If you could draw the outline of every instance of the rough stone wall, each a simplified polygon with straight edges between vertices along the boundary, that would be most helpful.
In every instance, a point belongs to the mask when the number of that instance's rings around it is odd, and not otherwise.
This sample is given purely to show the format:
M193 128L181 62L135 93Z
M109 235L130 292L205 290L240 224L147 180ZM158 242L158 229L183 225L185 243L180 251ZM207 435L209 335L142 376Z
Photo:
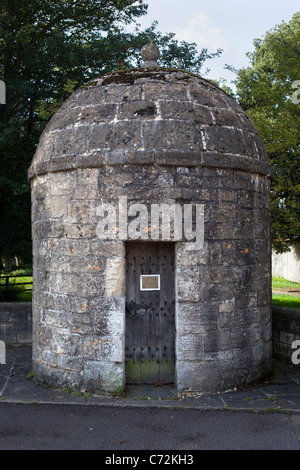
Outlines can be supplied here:
M154 167L128 166L126 172L122 166L114 166L109 168L78 170L65 174L48 174L33 182L33 192L36 184L41 199L36 195L33 205L34 266L34 340L36 366L47 372L51 381L56 382L59 375L63 384L70 380L73 386L87 387L112 390L124 384L125 292L125 248L122 240L108 241L99 240L96 233L98 219L96 212L100 201L109 201L117 206L120 193L119 181L123 181L123 194L127 195L129 203L138 202L149 205L149 201L182 201L182 193L188 193L192 200L205 205L205 244L201 250L186 251L184 242L177 245L177 382L179 390L223 389L248 382L267 369L266 360L271 353L270 286L268 198L269 182L267 178L249 174L203 168L169 167L160 168L158 173ZM199 183L194 187L195 177ZM49 227L55 227L52 233Z
M0 341L4 341L6 346L11 346L32 345L32 309L31 302L0 302Z
M124 247L122 242L107 242L99 240L96 235L96 208L99 203L98 170L77 170L67 174L48 174L33 182L33 193L37 189L33 206L34 270L34 288L33 311L34 335L34 357L36 371L44 380L54 384L69 385L74 388L113 390L123 384L123 368L119 365L124 360L124 354L121 342L124 335L124 273L119 269L124 257Z
M134 73L122 76L111 75L75 93L56 115L43 135L29 174L32 184L32 210L34 257L34 288L33 311L34 335L34 361L36 375L47 382L84 389L112 390L124 385L125 311L125 239L106 241L97 238L97 207L103 202L117 205L119 196L127 196L129 203L197 203L205 205L205 243L201 250L187 251L184 242L177 243L176 362L177 386L179 392L213 391L244 385L269 371L271 354L271 320L269 166L260 138L240 108L230 98L202 80L182 73L149 73L144 76Z
M296 341L300 342L300 310L298 309L277 307L273 306L273 357L278 360L292 364L293 362L293 354L295 354L296 365L298 364L299 358L299 343L296 343L294 349L292 344Z
M176 325L177 335L177 391L196 390L220 390L251 382L269 370L271 353L271 304L269 206L269 179L260 176L236 171L189 167L145 167L129 166L125 173L123 167L114 167L100 171L101 199L113 201L116 205L120 191L116 182L123 180L123 190L130 202L139 202L149 206L149 201L174 201L178 203L196 202L205 206L205 243L201 250L187 251L185 243L178 243L176 256L177 276L176 282L177 298Z

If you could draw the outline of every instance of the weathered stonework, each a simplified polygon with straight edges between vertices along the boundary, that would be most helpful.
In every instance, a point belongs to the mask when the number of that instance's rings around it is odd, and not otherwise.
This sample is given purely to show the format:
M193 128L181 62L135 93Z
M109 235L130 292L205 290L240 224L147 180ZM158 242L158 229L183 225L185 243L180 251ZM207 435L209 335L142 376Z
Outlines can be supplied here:
M187 73L160 69L156 70L136 70L110 74L91 82L74 93L51 120L42 136L29 172L32 190L32 226L34 257L34 280L33 313L34 337L33 361L36 376L47 383L68 386L75 389L109 391L125 385L125 239L100 240L97 234L97 208L101 202L118 205L119 197L126 196L129 203L199 203L205 206L204 246L200 250L188 251L185 242L177 242L176 249L176 383L178 393L216 391L247 385L270 371L272 350L271 333L270 206L270 166L261 138L245 114L232 98L205 80Z

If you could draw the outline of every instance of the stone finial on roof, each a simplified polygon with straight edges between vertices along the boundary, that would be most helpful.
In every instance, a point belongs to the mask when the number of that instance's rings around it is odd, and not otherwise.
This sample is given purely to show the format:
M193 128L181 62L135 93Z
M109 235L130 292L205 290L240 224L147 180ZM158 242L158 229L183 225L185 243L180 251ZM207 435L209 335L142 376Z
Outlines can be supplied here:
M143 61L142 67L146 69L147 68L158 68L157 60L158 60L160 56L160 52L158 47L153 43L148 43L150 44L145 45L142 49L141 55L144 62Z

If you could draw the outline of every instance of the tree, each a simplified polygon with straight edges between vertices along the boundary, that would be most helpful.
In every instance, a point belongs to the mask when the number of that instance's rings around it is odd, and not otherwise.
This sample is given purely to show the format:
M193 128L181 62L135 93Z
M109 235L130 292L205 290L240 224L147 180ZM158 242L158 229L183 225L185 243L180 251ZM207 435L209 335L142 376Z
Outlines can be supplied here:
M73 90L95 77L119 68L138 66L140 51L143 45L151 41L162 47L161 66L180 66L199 73L205 59L221 54L220 50L210 55L204 48L199 55L195 45L177 41L172 33L164 35L156 31L156 23L143 32L137 27L133 33L127 33L124 27L133 22L147 11L147 6L140 0L2 0L0 10L0 79L6 83L6 105L0 105L0 162L1 166L0 181L0 255L16 256L29 264L31 257L30 189L27 180L27 172L40 136L48 121Z
M1 164L0 185L0 253L12 256L16 255L27 263L31 261L30 192L26 176L39 137L46 124L46 119L42 119L39 114L39 108L54 101L62 102L77 82L81 82L89 78L89 67L101 69L104 65L101 59L106 53L101 47L101 41L106 31L118 30L118 22L128 23L146 12L146 7L141 0L135 1L120 0L98 1L54 0L43 1L35 0L2 0L0 12L0 78L6 83L6 105L0 108L0 160ZM94 44L97 37L99 44Z
M279 253L290 251L290 246L300 239L300 150L299 146L300 134L300 105L292 98L294 93L293 84L300 79L300 50L299 46L300 36L300 15L298 11L289 23L283 22L268 32L263 39L254 39L254 53L248 53L251 65L247 68L239 70L236 82L238 102L247 113L258 130L264 142L275 173L275 177L271 189L272 225L272 241L273 249Z

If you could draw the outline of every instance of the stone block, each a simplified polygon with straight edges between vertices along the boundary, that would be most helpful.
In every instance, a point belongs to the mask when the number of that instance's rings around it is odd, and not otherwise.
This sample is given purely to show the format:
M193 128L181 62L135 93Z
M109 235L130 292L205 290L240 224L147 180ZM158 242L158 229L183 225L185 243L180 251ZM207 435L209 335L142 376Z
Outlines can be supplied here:
M80 356L81 339L79 334L71 334L65 329L52 329L52 335L50 345L51 345L51 349L56 355L61 354L67 355L73 357Z
M102 336L116 336L118 335L125 336L125 297L114 297L112 298L96 296L88 301L88 308L91 313L90 323L92 323L94 332Z
M56 131L57 130L63 130L70 124L70 120L74 125L80 121L81 112L79 108L75 108L66 113L66 110L61 109L57 111L51 120L48 130L52 132Z
M44 132L41 136L38 147L37 148L35 156L35 162L36 164L40 162L48 162L52 156L54 147L56 140L58 134L55 132L52 133Z
M63 106L63 109L72 109L77 108L81 111L86 107L92 106L96 103L103 103L105 98L105 90L100 86L95 86L87 87L85 86L75 91L75 93L70 96ZM86 89L88 89L88 93L85 93Z
M66 237L72 239L81 239L83 240L96 238L96 225L94 224L84 224L76 223L72 224L68 223L64 223L62 226L62 234Z
M182 243L177 245L177 266L194 266L205 265L208 263L209 253L209 247L208 243L204 243L204 245L201 249L192 251L186 249L186 243Z
M221 375L219 374L220 366L218 362L212 361L177 361L177 389L179 393L182 392L186 394L191 393L203 392L210 391L210 392L220 390Z
M247 127L244 122L242 118L242 113L237 113L237 112L230 109L218 108L212 108L211 112L214 118L214 124L218 126L223 126L240 128L242 129Z
M222 95L214 93L210 87L199 82L195 81L191 81L189 85L189 90L190 98L195 102L208 107L227 108L226 104Z
M91 214L90 205L91 207L90 202L86 201L70 201L68 205L68 219L69 223L82 224L88 224L90 221Z
M184 301L193 302L197 302L201 299L200 292L200 285L201 281L200 276L200 271L199 267L195 266L185 267L187 266L177 266L177 290L178 300L182 302Z
M117 297L125 295L125 258L121 257L115 257L113 258L109 258L107 261L105 273L105 285L106 293L107 297Z
M90 274L86 273L78 276L77 282L78 288L82 295L88 298L92 298L96 295L103 296L105 295L105 276L101 273L95 273L97 274L92 273Z
M90 240L82 239L64 239L60 241L59 240L59 244L53 245L52 249L53 253L59 256L63 255L81 257L90 256L91 244Z
M57 328L68 328L70 322L70 318L69 317L65 311L60 311L48 310L44 309L42 313L41 321L49 326Z
M84 383L87 390L112 392L119 389L124 387L125 381L124 367L121 363L105 362L101 363L97 361L85 361L84 363L82 379L82 383Z
M197 124L202 125L209 125L213 124L213 119L212 115L210 111L207 107L202 106L192 102L180 101L160 101L159 106L160 114L162 119L179 119L194 120Z
M181 361L194 361L201 360L203 356L205 339L206 339L206 335L204 334L195 333L190 335L181 335L178 340L177 349L177 358Z
M187 302L179 302L177 308L177 315L176 328L179 336L183 335L185 336L194 334L195 332L209 335L211 331L218 329L218 321L219 317L218 308L218 303L200 301L199 303Z
M120 120L126 119L125 120L131 119L136 120L154 119L157 115L157 110L156 103L152 101L134 101L132 102L124 102L119 105L118 110L117 119Z
M78 168L76 172L77 181L77 185L82 185L88 187L94 187L94 186L98 187L99 181L99 175L100 171L99 168Z
M286 323L286 327L287 331L296 335L300 337L300 323L298 318L296 318L290 317L292 318L287 317Z
M86 106L82 111L79 118L79 123L86 125L87 123L91 124L105 122L112 120L116 117L117 107L115 104L103 104L98 105Z
M82 366L83 360L80 356L71 357L68 355L59 354L57 357L57 367L63 370L77 373L78 374L82 370Z
M126 84L121 84L121 83L116 86L106 88L105 93L105 103L109 104L111 103L115 103L117 104L128 101L138 101L142 99L142 88L140 84L129 86Z
M64 225L62 221L60 220L42 220L44 221L33 222L32 227L32 231L34 239L51 238L59 238L63 236L64 232Z
M86 185L88 186L77 186L74 190L74 200L99 200L100 191L98 187L90 186Z
M145 122L143 126L143 130L144 146L149 149L162 149L169 150L186 149L190 151L203 149L201 133L193 123L173 120L171 121L161 121Z
M76 127L64 130L63 137L59 131L56 135L56 139L53 151L53 155L58 157L64 155L78 155L82 154L87 151L87 144L89 132L89 126L84 126Z

